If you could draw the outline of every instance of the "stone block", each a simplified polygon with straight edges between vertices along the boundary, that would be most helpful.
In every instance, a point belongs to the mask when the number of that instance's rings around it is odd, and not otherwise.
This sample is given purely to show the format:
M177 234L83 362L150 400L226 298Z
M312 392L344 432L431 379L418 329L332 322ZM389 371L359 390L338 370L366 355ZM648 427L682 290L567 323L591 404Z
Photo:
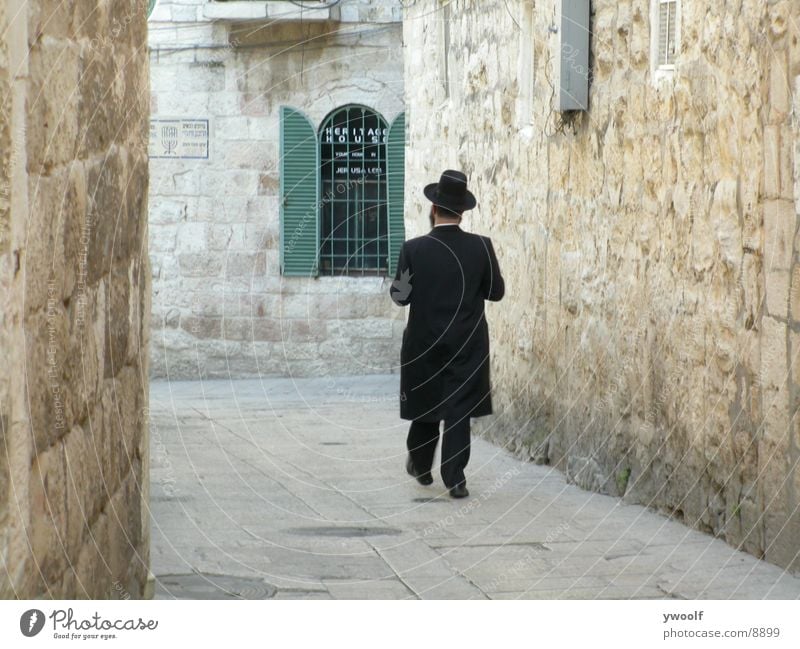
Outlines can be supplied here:
M797 136L797 131L792 129L790 126L784 125L781 132L781 136L779 156L780 172L780 194L781 198L792 201L795 200L795 169L796 159L795 146L798 141Z
M393 335L393 329L392 322L388 320L376 318L366 318L364 319L357 319L348 321L339 325L339 332L345 337L371 339L391 339Z
M263 250L268 248L277 249L279 245L279 239L280 235L277 225L268 222L258 221L244 224L244 248L248 250Z
M198 220L217 223L230 223L241 222L245 220L248 212L247 209L248 199L242 196L208 197L202 196L198 198L198 205L195 218Z
M281 322L281 341L286 344L292 344L318 342L327 338L327 323L322 320L313 320L283 319Z
M214 198L219 198L229 196L240 196L244 197L256 195L258 187L258 174L249 170L229 171L206 169L202 173L201 190L203 195Z
M361 353L352 357L359 362L360 366L357 373L380 374L391 373L398 370L400 365L400 346L397 341L387 338L383 340L367 339L359 340Z
M184 222L177 226L176 239L176 243L175 248L178 254L187 253L201 253L207 249L206 235L207 225L201 222Z
M795 386L800 386L800 334L790 330L790 350L789 361L790 365L789 370L789 380L793 382ZM797 412L795 404L792 404L792 413ZM800 448L800 439L798 439L798 448ZM798 422L796 415L793 415Z
M257 341L267 341L278 342L283 339L283 323L279 320L271 318L251 318L250 323L252 336L252 340Z
M21 263L25 270L24 276L26 298L25 305L29 312L43 308L49 299L60 299L64 293L64 280L67 266L64 254L64 244L63 231L64 221L72 222L72 218L64 210L64 195L67 190L66 175L63 171L51 177L34 176L30 178L28 189L29 193L30 209L26 230L26 248L21 256ZM50 272L42 272L43 268Z
M92 543L84 544L81 550L75 570L77 581L83 585L81 596L88 598L104 598L111 589L112 578L108 570L106 556L109 547L108 516L104 511L93 523L91 530Z
M265 274L266 269L265 264L265 256L263 252L245 253L247 252L238 252L225 255L224 259L225 265L225 278L236 277L248 278Z
M176 247L179 226L176 224L164 224L152 223L148 225L149 239L149 247L152 252L173 252Z
M87 281L92 284L108 272L115 258L119 259L129 254L131 244L129 240L121 236L120 232L128 232L128 214L124 200L126 180L123 155L120 149L112 148L103 159L86 165L88 199L86 228L90 239L87 254Z
M138 517L130 515L140 511L140 496L136 490L130 488L132 481L131 475L113 495L107 508L108 522L108 546L103 549L109 577L110 589L101 595L105 599L113 598L115 593L119 592L123 583L127 583L126 575L132 562L137 561L135 554L141 539L141 524L136 522Z
M250 293L248 294L239 296L239 312L244 316L252 318L266 318L264 317L280 319L280 296L268 294Z
M785 564L797 550L796 540L792 541L785 533L788 519L788 464L787 459L788 439L776 440L764 438L758 445L759 473L758 497L763 508L762 518L764 531L765 553L767 560ZM792 548L791 555L788 548Z
M742 249L742 240L739 210L739 180L727 178L718 182L714 192L710 215L712 225L716 233L716 237L719 247L719 253L724 261L733 268L737 268L741 265Z
M278 317L286 319L307 319L314 316L315 296L300 293L298 294L287 294L281 295L277 304L278 310Z
M69 382L66 376L68 324L61 302L56 300L47 309L27 318L25 330L26 380L30 405L28 409L36 451L45 449L68 432L74 420L74 395L68 390Z
M81 492L84 518L88 521L94 521L107 500L107 494L104 485L104 476L106 457L103 445L103 410L100 397L92 405L89 416L82 426L83 436L70 434L65 443L65 460L68 471L75 470L81 470L81 479L86 483L86 490ZM72 531L77 533L73 525Z
M76 94L79 100L77 115L78 121L78 156L82 158L89 157L93 152L105 150L113 140L112 134L117 134L120 127L124 127L125 122L115 110L114 102L107 101L107 89L115 86L116 79L123 80L122 71L116 68L117 59L114 55L114 40L102 35L89 41L89 47L84 47L81 53L79 76L79 88Z
M206 339L219 339L222 335L222 319L217 317L193 316L181 317L180 322L181 328L197 338Z
M128 356L128 345L131 332L131 321L129 307L131 303L131 288L128 273L126 268L115 266L109 276L106 286L105 302L109 312L114 314L113 318L106 319L104 337L105 343L104 366L104 378L110 378L116 375L122 368Z
M97 465L93 460L93 450L88 443L85 431L76 425L64 439L66 520L65 533L65 547L71 564L77 563L81 547L87 539L92 514L97 507L96 498L104 496L100 486L100 475Z
M273 143L254 142L249 140L237 140L226 142L219 152L220 162L226 169L261 170L276 167L278 162L278 153L277 146ZM259 184L258 191L262 194L260 185L263 174L259 174Z
M779 127L774 125L764 127L764 144L763 161L764 169L763 173L764 193L767 198L775 199L780 197L781 193L781 148L780 137L781 131Z
M188 218L190 214L195 212L197 201L189 198L180 200L176 199L170 199L160 196L150 196L149 216L148 219L151 226L155 224L175 224Z
M789 367L787 360L788 333L786 325L769 317L763 317L762 322L761 355L761 367L760 384L764 390L777 390L786 385Z
M88 264L89 231L87 219L87 192L86 181L83 163L75 162L68 166L66 185L61 196L63 208L61 212L59 221L63 224L63 230L61 234L63 238L64 270L62 297L66 299L71 298L76 290L76 284L83 280L83 274ZM79 293L82 288L78 287Z
M790 273L786 270L780 270L770 269L766 275L766 301L767 313L772 316L782 318L786 318L789 312L790 284Z
M767 440L776 444L788 444L790 436L790 420L789 379L788 372L784 382L778 387L764 390L763 394L764 404L763 439Z
M100 383L103 377L105 357L102 345L106 318L102 308L105 303L105 287L90 287L77 295L70 304L68 312L69 324L69 334L63 354L63 376L65 391L69 394L75 421L83 421L87 416L97 396Z
M178 255L179 268L181 276L186 277L200 277L209 278L221 276L223 267L224 257L207 253L185 253Z
M259 182L258 191L259 195L278 196L280 189L280 178L274 173L263 173L259 175Z
M344 3L339 9L339 20L344 23L351 22L359 22L361 18L359 8L355 3Z
M220 293L200 290L195 293L191 302L191 310L194 315L206 317L217 316L224 316L229 317L241 315L241 309L240 304L242 300L243 296L237 293Z
M187 66L182 66L181 72L176 79L177 83L171 89L180 92L207 92L211 93L225 90L225 65L223 61L192 62Z
M222 336L223 340L246 341L252 339L251 320L247 318L232 318L225 317L222 322L223 335Z
M85 89L82 77L84 73L79 63L80 51L76 44L66 39L55 38L46 33L31 47L29 61L30 94L27 106L29 122L38 126L26 130L28 169L41 173L47 173L55 166L63 164L73 159L79 131L79 104L83 102Z
M207 20L243 21L256 20L264 20L267 16L267 5L263 2L247 2L235 1L212 3L202 7L202 15Z
M67 489L64 467L63 444L57 443L38 453L31 468L29 482L30 505L29 516L29 540L32 557L45 579L59 575L67 568L66 544L67 516L65 505Z
M770 57L769 88L769 121L773 124L783 122L789 114L791 103L791 90L787 52L784 48L772 52Z
M139 460L138 451L146 424L143 414L143 409L146 402L143 378L137 368L128 365L116 376L113 382L113 414L119 426L117 440L120 457L120 465L119 480L124 481L130 472L133 464Z
M766 270L790 270L792 265L793 247L795 235L797 228L797 216L792 202L783 200L771 200L764 203L764 262Z
M206 231L206 245L208 250L218 250L227 252L245 250L245 224L239 223L230 223L228 224L208 224Z
M774 0L769 7L769 17L768 17L771 36L777 39L781 38L786 32L791 21L791 2L788 0Z
M745 254L742 261L741 282L742 297L744 302L744 321L746 329L751 330L755 325L761 311L764 299L764 293L761 257L753 254Z
M247 201L247 205L245 213L248 219L242 219L252 222L260 222L274 224L278 225L280 211L279 200L278 196L263 196L260 195L251 197Z
M281 373L290 376L317 376L324 375L321 369L324 363L320 360L318 343L312 342L299 342L285 339L276 346L275 354L284 362L284 368Z
M177 85L178 78L183 70L182 66L173 64L171 65L162 61L151 64L150 81L150 85L151 91L155 93L168 92L174 90Z

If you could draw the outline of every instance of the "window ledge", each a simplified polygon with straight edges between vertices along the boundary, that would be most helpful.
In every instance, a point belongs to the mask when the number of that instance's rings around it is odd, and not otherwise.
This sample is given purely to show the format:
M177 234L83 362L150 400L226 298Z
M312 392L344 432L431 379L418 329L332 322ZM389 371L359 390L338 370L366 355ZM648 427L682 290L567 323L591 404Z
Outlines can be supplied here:
M652 71L652 80L655 85L666 82L674 78L676 70L674 65L670 66L659 66Z
M248 0L229 1L225 2L211 0L202 7L203 15L206 20L225 22L296 22L301 21L308 22L327 21L332 19L331 8L325 4L316 8L308 5L301 7L295 4L281 0L268 0L264 1Z

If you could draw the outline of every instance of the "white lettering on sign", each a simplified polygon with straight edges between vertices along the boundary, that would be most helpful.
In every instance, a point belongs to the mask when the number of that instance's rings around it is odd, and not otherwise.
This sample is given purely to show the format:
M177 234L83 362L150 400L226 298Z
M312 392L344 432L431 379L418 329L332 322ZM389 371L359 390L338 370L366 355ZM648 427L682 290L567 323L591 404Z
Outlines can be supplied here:
M196 119L182 118L154 118L150 120L149 158L198 159L209 159L209 120L205 118Z
M324 134L324 143L364 143L385 143L388 132L387 128L366 128L326 127Z

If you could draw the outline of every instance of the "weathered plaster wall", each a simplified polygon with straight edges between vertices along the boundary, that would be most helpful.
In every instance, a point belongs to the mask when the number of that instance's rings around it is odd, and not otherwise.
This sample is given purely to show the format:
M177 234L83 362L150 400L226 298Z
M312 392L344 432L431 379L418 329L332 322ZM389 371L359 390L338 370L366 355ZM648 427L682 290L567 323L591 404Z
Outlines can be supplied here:
M148 71L144 3L130 1L53 3L42 0L10 0L0 5L0 352L5 369L0 380L0 597L107 598L142 596L148 572L147 447L147 342L150 273L146 245Z
M505 301L487 308L494 343L493 374L498 416L482 421L482 434L522 455L554 464L579 485L656 507L777 564L800 570L800 431L797 414L800 391L800 239L798 235L798 125L791 104L800 71L800 4L790 1L736 0L682 3L681 40L676 72L656 84L651 70L649 0L596 0L592 5L590 110L565 127L551 107L555 38L548 30L555 12L554 0L538 0L527 19L523 1L450 1L448 21L440 0L413 2L405 17L406 62L410 133L407 157L407 226L410 236L427 228L421 187L448 165L466 170L480 203L466 225L492 236L508 283ZM533 85L529 98L524 70L533 56ZM450 89L444 94L445 38Z
M203 2L160 2L150 21L152 117L210 118L210 160L151 159L150 245L153 273L152 375L176 378L276 375L307 376L396 372L403 314L387 298L388 284L385 278L284 278L279 274L280 106L287 105L303 110L316 127L333 108L359 102L378 110L390 123L403 109L402 29L399 0L343 1L337 8L340 19L321 23L268 21L239 23L207 20Z

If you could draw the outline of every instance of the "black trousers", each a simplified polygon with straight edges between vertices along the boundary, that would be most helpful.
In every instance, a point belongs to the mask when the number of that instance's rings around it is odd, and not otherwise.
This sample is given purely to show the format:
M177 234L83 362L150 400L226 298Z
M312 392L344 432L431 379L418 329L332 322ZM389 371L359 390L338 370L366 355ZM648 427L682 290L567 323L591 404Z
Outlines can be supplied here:
M470 417L464 417L457 420L444 422L444 427L441 457L441 474L443 482L448 489L465 482L464 469L468 463L470 452ZM419 472L431 472L435 451L439 438L439 422L428 422L412 421L407 438L407 447L414 465Z

